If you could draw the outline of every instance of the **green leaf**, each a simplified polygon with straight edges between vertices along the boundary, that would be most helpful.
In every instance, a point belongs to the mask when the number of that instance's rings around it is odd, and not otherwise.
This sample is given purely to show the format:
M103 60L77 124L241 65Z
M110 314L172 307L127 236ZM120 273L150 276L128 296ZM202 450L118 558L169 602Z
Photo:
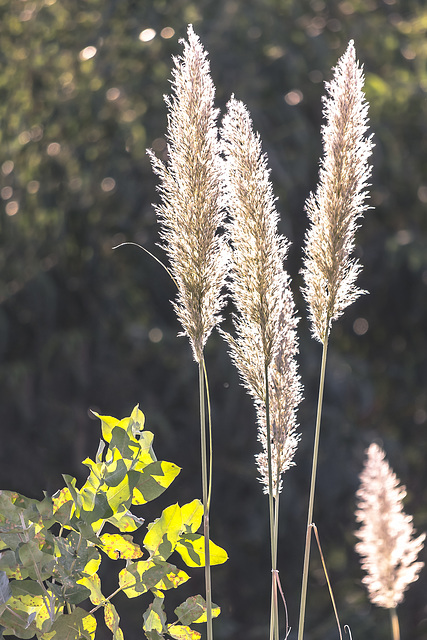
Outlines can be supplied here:
M134 485L132 500L132 504L137 505L145 504L161 495L170 485L180 472L181 470L178 466L172 463L156 461L145 466L142 470L138 471L138 469L130 471L129 475L133 477Z
M7 607L0 616L0 626L4 628L3 635L14 635L20 638L28 639L33 637L37 631L37 628L34 621L38 612L30 611L18 600L11 596L7 603Z
M167 631L170 636L176 640L198 640L201 638L201 634L187 626L173 624L168 626Z
M94 640L96 628L96 620L94 616L80 608L76 608L70 615L61 615L53 624L49 632L44 633L40 636L40 640Z
M120 425L113 427L110 444L110 449L117 448L120 452L123 458L131 460L136 460L140 451L140 447L138 441L126 430Z
M163 632L165 631L166 617L163 606L163 598L156 596L143 616L144 622L143 629L148 640L157 640L163 637Z
M76 602L76 598L83 596L88 597L89 593L84 594L83 587L77 587L76 582L83 574L88 575L93 575L98 569L101 559L99 551L80 536L80 535L73 531L65 538L57 538L58 558L54 569L53 576L63 584L65 591L65 596L75 604L82 601L84 598Z
M106 496L108 504L112 511L112 513L105 517L110 517L119 511L119 509L123 507L127 508L130 506L133 487L130 483L130 479L128 475L126 475L123 480L116 486L106 488Z
M175 549L182 526L181 510L178 504L169 506L163 511L161 517L148 526L148 531L144 539L143 543L146 549L153 555L157 555L166 560L172 553Z
M148 560L131 563L119 573L119 584L128 598L134 598L151 589L156 589L160 591L166 590L177 587L187 581L190 577L183 571L178 569L173 565L164 561L156 559L157 560Z
M119 585L124 591L127 597L132 598L136 597L147 591L151 588L156 586L166 575L172 566L168 563L164 562L156 563L152 560L146 560L130 564L119 573Z
M28 573L17 561L15 552L11 550L6 550L0 554L0 570L5 572L9 579L14 578L20 580L22 580L28 577Z
M77 583L83 586L90 592L90 599L93 605L99 605L105 602L105 598L101 591L101 582L99 577L96 573L89 577L84 577L78 580Z
M55 557L49 553L44 553L39 547L38 541L31 540L30 541L21 545L18 550L19 557L20 561L28 573L29 577L33 580L44 580L51 576L55 563Z
M114 487L122 483L127 474L128 469L124 461L121 457L113 458L113 459L109 464L105 464L105 470L103 476L105 483L110 487ZM116 456L120 456L120 452L116 450L114 452Z
M23 604L25 608L37 607L38 608L44 606L43 590L38 582L30 580L17 581L15 580L10 583L11 592L13 596Z
M0 613L3 611L6 604L11 597L12 593L10 587L8 578L6 572L0 570Z
M152 447L152 443L154 438L154 434L149 431L145 431L140 434L139 442L140 450L138 457L138 463L144 466L151 463L157 461L155 454Z
M191 567L198 566L205 566L205 560L204 537L202 534L192 533L182 534L176 545L176 551L179 553L186 564ZM228 558L226 551L214 543L210 539L209 543L210 559L210 565L216 565L224 563Z
M131 430L132 435L135 437L137 436L143 431L145 423L145 417L143 413L139 408L139 405L136 405L133 410L130 417L129 422L128 429Z
M113 633L113 640L124 640L123 633L119 626L120 622L120 618L118 614L114 605L110 601L106 601L104 605L104 617L106 625Z
M174 611L179 621L185 625L188 625L194 623L201 623L206 622L207 618L207 613L206 615L207 607L206 602L200 594L189 598L179 606ZM212 603L212 617L217 617L220 613L220 607Z
M76 487L76 480L74 477L64 474L63 477L68 489L75 506L77 516L78 518L80 514L80 510L82 506L82 500L78 491Z
M122 532L132 532L138 529L144 522L144 518L139 518L123 507L114 515L107 519L107 521L116 527Z
M74 501L68 487L65 487L57 492L52 496L53 506L53 512L55 520L65 527L69 527L70 519L75 508Z

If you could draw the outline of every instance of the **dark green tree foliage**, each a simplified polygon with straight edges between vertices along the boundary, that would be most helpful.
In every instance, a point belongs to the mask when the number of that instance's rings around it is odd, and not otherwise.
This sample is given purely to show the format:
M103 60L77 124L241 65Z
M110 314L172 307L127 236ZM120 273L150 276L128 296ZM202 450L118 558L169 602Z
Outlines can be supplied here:
M157 200L155 183L144 149L151 146L160 156L165 150L166 111L161 96L169 91L170 56L181 53L177 42L191 21L209 54L220 108L233 93L248 105L269 157L283 233L293 241L288 260L300 317L301 369L306 399L300 411L302 441L283 493L278 563L294 630L296 623L319 354L317 345L310 340L304 304L299 293L302 243L307 223L303 204L316 183L320 141L322 83L352 37L364 68L374 142L372 206L357 236L357 253L364 267L359 285L369 291L334 328L326 383L325 416L319 465L318 501L315 513L342 619L361 635L388 638L388 618L369 608L354 547L354 494L365 448L374 438L381 437L393 468L409 489L408 506L418 531L426 530L427 353L427 251L426 54L425 43L426 8L421 0L299 0L154 0L143 2L100 0L0 0L0 265L0 425L0 487L36 497L59 486L63 470L84 481L80 463L98 437L87 423L87 407L102 408L115 415L141 401L155 428L164 455L181 465L180 499L191 500L198 471L197 410L193 393L194 371L185 341L175 339L179 328L168 301L176 295L164 271L136 248L110 249L123 240L135 240L157 253L158 232L150 203ZM213 534L230 551L231 561L218 570L213 596L225 606L217 625L218 638L264 638L268 622L264 614L269 597L268 554L264 544L268 522L252 459L257 450L253 411L230 364L224 347L214 336L207 348L214 419L215 468L212 521ZM336 633L322 574L315 561L309 588L307 634L324 639ZM425 576L422 572L400 612L402 627L413 640L425 637ZM140 618L126 615L129 628L140 629Z

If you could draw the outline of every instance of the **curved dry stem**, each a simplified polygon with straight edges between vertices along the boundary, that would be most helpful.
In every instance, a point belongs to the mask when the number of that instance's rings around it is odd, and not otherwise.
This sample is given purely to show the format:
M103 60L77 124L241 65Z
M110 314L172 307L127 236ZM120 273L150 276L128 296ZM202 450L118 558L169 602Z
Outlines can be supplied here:
M169 276L172 280L178 289L178 285L170 270L164 263L147 249L141 245L135 242L127 241L113 247L111 248L114 250L126 245L135 246L139 248L145 252L150 256L163 267L163 269L167 272Z
M323 569L324 573L327 583L335 616L339 632L340 640L342 640L341 626L331 585L322 550L318 533L318 530L314 522L310 525L314 532L320 555Z

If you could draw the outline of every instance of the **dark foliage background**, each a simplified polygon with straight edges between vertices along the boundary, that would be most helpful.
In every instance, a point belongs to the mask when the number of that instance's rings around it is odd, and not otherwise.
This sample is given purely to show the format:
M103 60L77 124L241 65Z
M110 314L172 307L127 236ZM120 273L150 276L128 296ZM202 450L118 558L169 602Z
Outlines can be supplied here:
M304 202L317 181L323 82L352 37L366 72L366 92L375 140L372 205L358 234L357 252L365 266L359 284L370 292L353 305L333 328L328 366L315 516L343 624L350 624L354 638L390 638L388 613L369 605L354 547L354 496L366 446L374 439L382 443L395 471L408 488L407 508L419 532L427 529L427 363L427 101L427 11L423 0L155 0L0 0L0 434L0 486L38 498L63 486L61 472L85 478L81 459L94 455L100 432L87 409L122 418L139 402L155 435L156 454L180 465L184 471L165 495L164 504L200 496L197 372L169 302L175 293L162 267L138 249L129 246L113 252L112 247L125 240L137 241L162 258L152 202L157 200L156 183L144 150L149 146L164 155L166 114L162 95L169 91L171 56L182 52L178 41L191 21L210 55L218 105L223 108L231 93L248 105L268 155L282 219L280 230L293 242L288 262L301 319L300 370L306 391L300 414L302 439L294 467L285 477L281 506L279 562L294 638L297 625L304 532L321 347L311 339L300 287L301 249L306 226ZM241 388L220 337L213 335L206 352L212 392L215 454L212 537L229 551L230 562L214 571L214 598L224 609L215 629L217 640L256 640L267 637L270 584L267 503L257 479L252 457L258 450L252 403ZM307 640L338 637L320 562L314 548L308 601ZM427 637L426 569L399 609L403 637L413 640ZM148 603L118 599L126 640L143 638L141 616ZM180 600L203 589L201 571L176 596ZM159 516L162 502L153 505L146 519ZM113 567L104 576L115 587Z

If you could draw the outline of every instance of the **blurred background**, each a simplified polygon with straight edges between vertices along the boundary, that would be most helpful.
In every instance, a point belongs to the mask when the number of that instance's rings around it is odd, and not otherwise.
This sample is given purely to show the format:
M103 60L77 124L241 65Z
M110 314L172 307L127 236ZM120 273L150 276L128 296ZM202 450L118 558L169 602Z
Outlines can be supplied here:
M0 487L38 498L63 486L62 472L86 479L81 459L94 456L101 430L88 409L119 417L127 416L138 402L155 437L156 456L182 466L181 474L165 495L140 513L149 520L159 516L164 505L200 497L197 369L169 302L176 294L162 267L136 247L111 248L123 241L138 242L163 260L152 202L158 202L156 183L146 153L147 146L165 158L166 109L162 98L170 89L171 56L181 54L180 40L191 22L209 53L218 106L223 110L232 93L247 104L268 155L281 218L280 231L293 242L287 261L300 318L300 371L305 388L299 418L302 437L295 465L285 476L281 504L279 568L293 630L289 638L296 638L307 503L321 347L311 339L300 288L301 248L307 223L303 203L317 182L324 84L351 37L365 69L371 128L375 136L370 210L357 234L357 254L364 266L358 285L367 291L332 328L327 375L315 515L342 623L350 625L354 638L390 639L389 612L369 605L355 548L354 497L367 446L376 439L409 492L405 504L419 532L427 530L427 180L427 8L422 0L33 0L0 0L0 438ZM206 347L214 419L214 483L211 530L213 539L229 551L229 563L213 570L214 599L224 610L215 625L217 640L259 640L268 634L270 574L267 500L257 479L253 455L258 451L254 411L231 364L223 340L215 333ZM313 547L307 610L306 640L329 640L338 636L317 549ZM399 609L403 639L427 638L426 568ZM142 639L142 613L149 603L116 598L126 640ZM178 603L203 589L202 571L195 571L193 579L170 597ZM117 565L104 570L106 595L116 588ZM112 637L101 628L97 640Z

